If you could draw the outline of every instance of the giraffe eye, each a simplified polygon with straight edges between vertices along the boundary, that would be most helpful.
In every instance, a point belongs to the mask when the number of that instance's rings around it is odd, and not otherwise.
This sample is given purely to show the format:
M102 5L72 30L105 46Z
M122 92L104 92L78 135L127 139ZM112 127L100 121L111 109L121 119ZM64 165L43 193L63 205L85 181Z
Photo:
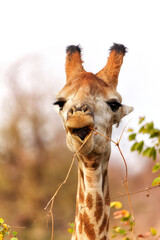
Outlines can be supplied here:
M66 102L67 101L61 100L59 100L57 101L52 104L57 105L58 105L60 109L61 110L62 110Z
M107 102L107 103L113 112L115 112L123 105L121 103L114 101L110 101L112 102Z

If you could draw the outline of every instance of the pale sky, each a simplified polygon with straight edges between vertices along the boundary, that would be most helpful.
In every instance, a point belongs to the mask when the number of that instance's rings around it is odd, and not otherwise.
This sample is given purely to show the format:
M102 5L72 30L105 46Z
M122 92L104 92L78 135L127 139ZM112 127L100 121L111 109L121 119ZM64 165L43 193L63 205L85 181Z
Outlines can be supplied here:
M57 89L61 88L65 80L64 66L66 46L72 44L80 44L83 49L83 53L84 67L89 71L97 72L105 65L108 55L108 50L113 42L121 43L128 47L128 53L125 58L120 74L118 90L122 95L125 103L134 106L136 115L146 115L150 121L152 118L160 126L158 119L160 83L159 69L160 43L160 4L159 0L131 0L111 0L113 1L103 0L96 1L84 0L79 1L73 0L0 0L0 67L15 61L28 54L37 54L44 55L47 62L53 66L53 74L62 80L58 85Z
M128 52L125 57L123 65L120 72L118 90L123 98L123 102L134 107L134 113L131 115L133 123L137 121L137 117L145 115L149 121L154 120L158 128L160 128L159 114L160 76L159 77L160 65L160 0L154 0L92 0L0 0L0 83L3 78L3 69L9 67L11 64L29 54L36 54L44 58L50 70L55 77L53 80L57 90L61 88L65 82L65 73L64 69L65 57L65 49L67 45L74 44L80 44L83 50L82 55L85 69L94 73L98 72L106 63L108 55L108 50L113 43L122 43L128 48ZM3 89L0 89L2 95Z

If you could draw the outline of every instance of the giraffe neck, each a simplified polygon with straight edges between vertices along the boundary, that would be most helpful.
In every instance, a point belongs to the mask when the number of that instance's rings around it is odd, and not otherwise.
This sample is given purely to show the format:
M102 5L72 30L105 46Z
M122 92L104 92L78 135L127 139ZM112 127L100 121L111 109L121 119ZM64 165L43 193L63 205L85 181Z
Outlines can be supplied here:
M107 240L108 238L109 215L110 205L109 199L108 176L108 163L110 152L109 150L109 154L100 155L92 154L86 157L79 155L78 158L78 184L76 204L76 208L75 225L74 232L72 236L72 240Z

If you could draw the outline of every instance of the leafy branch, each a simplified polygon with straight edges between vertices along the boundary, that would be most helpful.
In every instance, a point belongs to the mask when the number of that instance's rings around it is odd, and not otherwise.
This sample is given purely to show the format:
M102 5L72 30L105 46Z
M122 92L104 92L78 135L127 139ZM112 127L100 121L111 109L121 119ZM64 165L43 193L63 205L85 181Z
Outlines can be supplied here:
M153 121L149 122L147 122L145 121L145 117L140 117L139 120L138 124L139 128L137 132L133 129L128 129L128 132L130 132L128 139L133 142L132 146L131 147L131 151L137 151L139 155L145 156L149 158L152 158L154 162L155 161L157 160L157 157L160 152L160 129L156 128L155 127ZM153 174L154 173L160 170L160 161L157 161L153 167L152 170ZM160 175L159 175L153 180L152 185L153 186L160 184Z
M3 240L6 234L7 235L8 235L10 239L11 240L18 240L17 236L17 232L16 231L12 231L11 227L7 224L6 224L2 218L0 218L0 240Z

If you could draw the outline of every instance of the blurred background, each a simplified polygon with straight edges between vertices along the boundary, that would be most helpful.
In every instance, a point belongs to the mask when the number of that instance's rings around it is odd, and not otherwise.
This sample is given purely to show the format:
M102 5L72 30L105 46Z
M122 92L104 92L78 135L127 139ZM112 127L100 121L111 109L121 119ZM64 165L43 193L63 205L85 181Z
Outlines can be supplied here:
M159 115L159 93L160 89L159 78L160 35L158 30L160 21L159 8L159 1L143 0L139 1L115 0L111 1L105 0L94 1L52 0L0 0L0 217L4 218L6 222L12 226L26 227L23 229L16 229L19 234L19 239L27 240L42 239L50 239L51 231L51 222L44 208L59 185L65 178L73 156L66 146L64 132L61 120L54 111L52 104L55 100L56 94L65 84L65 49L68 44L80 44L83 50L82 55L85 69L94 73L98 72L106 63L110 47L114 42L124 44L128 49L120 74L118 90L121 94L125 104L134 106L134 113L123 120L118 129L114 127L113 132L113 140L118 139L126 123L131 119L129 127L137 127L138 117L145 115L148 121L153 120L157 128L160 128ZM67 233L68 223L74 222L76 188L77 182L77 163L75 163L67 183L60 191L55 200L54 208L55 232L54 236L56 240L68 239L72 237ZM148 199L145 192L131 197L136 220L136 230L141 232L146 231L152 226L160 230L160 222L159 218L160 206L159 202L160 198L159 190L153 190ZM151 184L153 177L151 170L153 164L150 159L142 158L136 154L130 153L130 144L127 140L128 136L126 132L121 142L121 148L127 160L129 175L129 191L136 191L144 188ZM125 176L125 170L123 162L113 145L109 171L111 195L113 197L125 192L122 182ZM121 198L125 208L129 209L127 198ZM114 225L113 218L110 225Z

